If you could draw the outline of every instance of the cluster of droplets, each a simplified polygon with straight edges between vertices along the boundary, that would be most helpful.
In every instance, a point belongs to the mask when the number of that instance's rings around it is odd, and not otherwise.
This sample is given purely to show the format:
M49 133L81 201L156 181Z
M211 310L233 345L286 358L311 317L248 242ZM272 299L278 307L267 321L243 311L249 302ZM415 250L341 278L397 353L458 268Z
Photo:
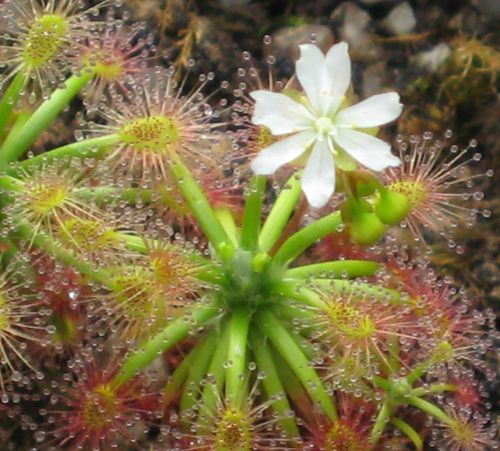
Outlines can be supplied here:
M491 211L471 205L472 202L478 204L485 197L480 187L484 180L493 176L493 169L482 172L473 171L472 165L480 161L482 156L476 149L478 141L472 140L464 149L455 144L446 144L452 137L452 131L447 131L444 136L444 140L436 140L431 132L427 132L420 136L412 136L408 141L402 137L397 138L399 154L402 163L400 167L387 169L384 173L384 182L389 190L403 194L408 198L411 209L402 225L409 229L415 240L424 242L427 232L435 232L449 241L449 246L456 249L458 253L463 253L463 249L453 239L454 231L461 226L471 227L480 215L485 218L491 217Z
M27 89L33 93L41 92L43 96L48 96L52 89L60 84L66 77L69 71L78 71L85 68L80 59L81 54L80 47L86 39L91 39L93 35L98 34L103 22L90 19L99 12L99 7L105 4L112 5L112 1L107 0L94 7L83 9L81 2L50 0L46 1L8 0L2 6L1 15L3 34L0 48L3 54L2 63L3 73L1 77L3 84L20 74L34 81Z

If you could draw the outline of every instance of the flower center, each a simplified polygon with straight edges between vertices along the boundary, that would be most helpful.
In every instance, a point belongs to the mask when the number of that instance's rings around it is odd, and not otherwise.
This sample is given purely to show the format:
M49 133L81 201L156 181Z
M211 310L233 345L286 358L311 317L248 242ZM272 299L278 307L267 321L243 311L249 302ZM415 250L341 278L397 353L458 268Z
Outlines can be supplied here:
M470 426L459 421L455 421L451 427L451 428L455 436L458 443L462 444L464 448L462 449L469 449L469 446L473 445L475 440L475 435L474 431Z
M169 151L172 144L177 143L179 136L179 129L176 123L170 117L160 115L158 116L151 116L138 119L126 125L120 130L119 135L120 139L124 142L133 145L137 150L141 151L157 153L165 153Z
M30 205L33 211L37 214L43 216L60 207L65 203L70 189L68 186L61 182L52 184L42 182L38 182L33 185L28 193L30 200Z
M8 309L6 303L6 301L2 293L0 291L0 333L5 329L8 327L9 322L9 318Z
M256 140L257 150L259 151L277 142L279 138L273 135L268 127L263 126L259 126L258 128Z
M68 30L69 26L67 20L62 16L54 14L48 14L40 17L31 25L24 43L22 56L25 63L30 68L35 69L47 63L55 56L62 46L64 42L64 37Z
M112 53L107 55L104 51L100 51L89 57L87 63L96 75L109 82L115 81L121 77L124 72L124 59L119 55Z
M328 307L328 314L332 322L345 334L354 338L363 338L368 337L375 332L375 325L372 319L368 316L362 313L352 306L346 305L340 302L333 302Z
M328 432L325 439L324 449L328 451L361 451L365 449L364 444L359 441L355 433L346 424L339 423L332 426Z
M83 418L85 423L90 429L97 430L102 429L112 422L116 409L116 396L113 390L106 384L98 385L91 393L89 393L84 402L83 413Z
M409 180L402 180L394 183L388 186L389 190L405 195L408 199L412 208L418 207L421 204L426 200L428 193L426 187L421 183L415 181Z
M451 343L447 341L441 341L436 347L431 357L432 361L436 363L445 363L453 359L454 355L454 349Z
M63 226L61 228L61 239L65 244L72 245L76 244L83 249L89 251L93 251L104 246L109 245L113 242L113 234L112 230L106 228L100 221L94 220L89 220L78 218L70 218L62 222Z
M324 136L337 133L337 127L334 123L331 118L327 117L320 117L315 121L314 125L317 132L319 134Z
M245 413L233 408L228 408L222 415L217 424L215 442L215 451L230 451L234 450L243 451L254 449L252 447L252 428L251 421Z

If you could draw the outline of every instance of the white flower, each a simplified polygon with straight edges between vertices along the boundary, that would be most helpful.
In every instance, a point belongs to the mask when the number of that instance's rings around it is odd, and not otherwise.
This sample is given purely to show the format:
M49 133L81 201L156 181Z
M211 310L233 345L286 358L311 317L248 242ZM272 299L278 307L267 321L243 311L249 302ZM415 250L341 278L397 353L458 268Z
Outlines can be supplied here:
M398 93L391 92L373 96L355 105L340 110L351 80L351 65L348 53L348 45L344 42L334 45L325 56L319 48L311 44L300 45L301 56L296 65L296 73L307 97L302 104L283 94L262 90L255 91L250 94L255 101L254 112L252 119L253 124L267 126L273 135L290 135L262 150L252 163L252 169L256 174L267 175L274 173L279 167L296 159L308 150L312 149L302 177L302 188L311 206L319 208L325 205L335 189L335 158L342 159L344 151L364 166L377 172L391 166L399 166L401 162L397 157L391 154L390 145L361 130L385 124L397 118L402 110Z

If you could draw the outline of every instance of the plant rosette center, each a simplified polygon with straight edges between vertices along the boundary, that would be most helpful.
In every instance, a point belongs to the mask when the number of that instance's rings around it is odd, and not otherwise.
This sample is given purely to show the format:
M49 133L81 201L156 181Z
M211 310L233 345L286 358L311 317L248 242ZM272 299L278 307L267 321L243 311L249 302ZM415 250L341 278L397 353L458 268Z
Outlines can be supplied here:
M228 283L221 293L222 299L225 304L231 307L238 307L244 305L254 308L267 304L271 300L270 291L272 286L278 281L279 275L277 270L268 264L270 257L266 254L254 254L249 251L241 249L237 249L232 257L225 263L225 273Z
M85 399L83 409L83 419L88 427L93 430L100 430L109 425L112 421L116 411L116 395L113 389L105 384L103 384L96 387Z
M24 43L22 55L25 64L30 68L35 69L40 67L47 63L56 56L63 46L64 42L64 38L69 29L69 25L66 19L62 16L55 14L47 14L40 17L33 23L28 31L26 39Z
M179 141L179 127L171 117L160 115L141 118L133 121L123 127L119 132L119 136L121 141L132 146L136 149L140 151L155 153L169 153L174 145Z

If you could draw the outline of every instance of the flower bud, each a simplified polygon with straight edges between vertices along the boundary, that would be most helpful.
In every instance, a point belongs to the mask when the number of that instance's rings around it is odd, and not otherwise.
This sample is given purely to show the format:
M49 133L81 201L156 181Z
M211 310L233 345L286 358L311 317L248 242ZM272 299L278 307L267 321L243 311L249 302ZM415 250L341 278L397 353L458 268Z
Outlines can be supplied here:
M407 197L403 194L386 190L380 191L380 197L376 205L375 210L376 214L383 223L390 225L398 225L406 216L410 209L410 203Z
M341 208L343 220L349 225L349 229L352 241L360 245L370 245L376 243L382 236L385 232L386 228L378 216L374 213L371 205L366 201L362 199L358 201L351 199L345 202Z
M362 212L354 217L350 223L350 232L352 240L357 244L362 245L371 245L376 243L384 234L386 230L385 226L376 214L372 213Z

